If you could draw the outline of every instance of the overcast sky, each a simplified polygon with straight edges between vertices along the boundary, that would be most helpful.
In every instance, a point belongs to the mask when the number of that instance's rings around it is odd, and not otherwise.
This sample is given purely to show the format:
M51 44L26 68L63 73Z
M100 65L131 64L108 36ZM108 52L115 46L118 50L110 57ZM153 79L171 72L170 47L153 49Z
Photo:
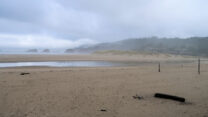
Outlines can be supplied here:
M180 37L203 36L208 36L208 0L0 0L0 47L25 47L30 48L34 47L49 48L72 48L84 44L92 44L100 42L115 41L128 38L157 36L160 37Z

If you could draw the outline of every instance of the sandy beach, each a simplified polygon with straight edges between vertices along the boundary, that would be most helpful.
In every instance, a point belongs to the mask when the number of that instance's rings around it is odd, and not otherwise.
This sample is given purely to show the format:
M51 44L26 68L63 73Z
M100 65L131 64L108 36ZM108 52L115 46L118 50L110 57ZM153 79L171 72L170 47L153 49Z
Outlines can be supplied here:
M197 72L197 63L173 63L171 64L161 64L161 72L158 72L158 64L153 64L134 66L106 67L73 67L75 68L65 67L61 68L55 67L29 67L7 68L0 68L0 117L208 117L208 67L207 65L202 66L202 71L199 76ZM196 60L196 58L179 56L168 56L164 55L154 56L148 56L106 55L0 55L0 62L49 61L89 60L118 61L171 61ZM182 97L186 99L185 103L164 99L155 98L154 93L165 93ZM133 99L135 95L141 96L143 99ZM20 75L23 72L26 72L30 74Z

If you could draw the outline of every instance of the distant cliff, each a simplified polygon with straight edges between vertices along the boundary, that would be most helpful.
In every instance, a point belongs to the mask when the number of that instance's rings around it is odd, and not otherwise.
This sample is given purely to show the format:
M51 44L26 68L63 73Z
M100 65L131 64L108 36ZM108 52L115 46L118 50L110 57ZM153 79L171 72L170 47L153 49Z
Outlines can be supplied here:
M67 49L66 52L71 53L90 53L98 51L110 50L137 51L142 51L154 53L162 53L177 54L184 55L203 56L208 56L208 37L193 37L184 39L178 38L160 38L153 37L149 38L137 38L124 40L110 43L102 43L91 46L85 47L80 47L73 49Z

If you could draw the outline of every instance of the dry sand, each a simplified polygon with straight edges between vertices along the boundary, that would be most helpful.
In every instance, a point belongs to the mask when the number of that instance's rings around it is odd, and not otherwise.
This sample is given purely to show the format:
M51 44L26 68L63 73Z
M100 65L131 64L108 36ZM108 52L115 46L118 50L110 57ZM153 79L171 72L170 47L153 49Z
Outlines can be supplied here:
M40 67L0 68L0 117L208 117L208 69L206 72L207 66L203 66L203 69L200 75L197 74L197 64L193 63L187 63L185 64L162 64L160 74L157 70L158 66L154 64L150 65L146 65L122 67L108 67L64 68ZM137 56L126 57L122 56L109 56L83 55L4 55L0 55L0 62L13 61L31 61L64 60L105 60L124 61L149 60L185 60L191 58L175 57L160 57L144 58ZM186 99L187 103L182 103L170 100L154 98L154 93L157 92L171 94L187 98ZM143 96L144 99L139 100L132 97L132 96L136 95ZM28 72L31 74L24 75L20 75L21 72ZM102 109L107 111L99 111Z

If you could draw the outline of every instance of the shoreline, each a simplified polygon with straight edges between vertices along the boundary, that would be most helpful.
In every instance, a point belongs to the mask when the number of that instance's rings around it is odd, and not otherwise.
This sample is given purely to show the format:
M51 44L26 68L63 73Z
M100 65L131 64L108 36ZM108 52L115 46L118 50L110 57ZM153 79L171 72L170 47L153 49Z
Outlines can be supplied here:
M162 61L172 61L191 60L195 60L198 58L196 57L186 56L174 55L168 56L161 54L163 55L117 55L93 54L89 54L81 55L83 54L73 55L59 55L53 54L49 55L45 54L29 54L23 55L25 54L20 55L20 54L8 55L4 54L6 55L0 55L0 62L34 62L55 61L141 61L147 62Z

